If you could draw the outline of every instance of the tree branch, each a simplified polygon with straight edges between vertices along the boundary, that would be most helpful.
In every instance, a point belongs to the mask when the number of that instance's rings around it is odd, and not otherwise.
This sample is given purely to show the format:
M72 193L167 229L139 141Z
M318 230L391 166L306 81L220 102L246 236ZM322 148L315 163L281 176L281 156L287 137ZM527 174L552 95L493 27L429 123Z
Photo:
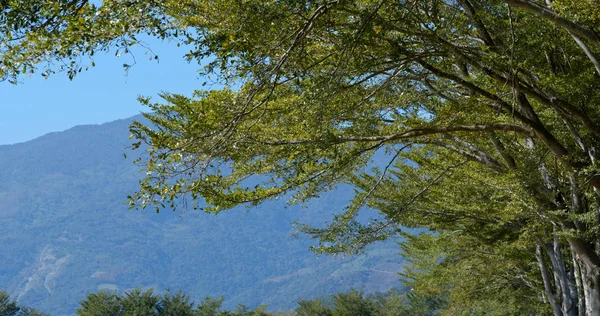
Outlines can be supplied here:
M497 131L514 132L529 136L535 136L534 130L520 126L507 124L489 124L487 125L453 126L449 127L440 127L418 128L410 129L401 133L389 135L371 136L338 136L332 139L332 144L338 144L350 142L385 142L397 140L407 139L436 134L447 134L457 132L486 132ZM294 145L312 143L319 141L314 139L297 139L293 140L278 140L274 141L254 140L254 142L265 145L275 146L290 145Z
M443 137L450 139L456 143L466 148L471 151L472 155L476 156L479 161L491 167L501 169L506 169L506 166L499 162L488 154L478 148L474 145L459 138L453 135L443 135Z
M467 0L456 0L464 9L467 16L473 20L473 23L479 34L481 38L486 45L491 47L495 47L496 45L490 34L480 18L476 14L475 10L472 4Z
M498 152L504 160L510 169L517 169L517 166L514 158L508 153L506 151L505 147L499 139L493 134L495 133L490 133L490 138L494 146Z
M514 118L531 127L537 137L551 150L554 155L562 161L564 165L570 168L575 167L567 158L569 153L566 149L542 124L531 119L517 111L511 111L512 107L499 97L455 75L443 71L421 60L417 62L437 76L451 80L458 84L459 84L468 89L473 89L480 94L491 100L496 101L502 108L506 112L510 113Z
M548 20L570 32L580 37L588 40L597 46L600 46L600 37L595 32L560 16L550 9L527 0L500 0L509 5L517 7Z
M597 73L600 75L600 63L586 43L581 40L578 36L569 31L567 31L584 52L590 61L591 61L595 68Z

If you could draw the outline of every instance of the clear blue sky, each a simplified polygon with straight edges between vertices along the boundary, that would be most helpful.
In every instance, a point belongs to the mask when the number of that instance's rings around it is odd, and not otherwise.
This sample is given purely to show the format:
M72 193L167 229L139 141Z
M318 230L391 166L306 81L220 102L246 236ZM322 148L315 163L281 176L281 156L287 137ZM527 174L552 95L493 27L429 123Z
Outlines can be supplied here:
M61 72L45 80L38 74L28 77L23 77L20 84L15 85L0 81L0 145L27 141L51 132L64 130L77 125L86 124L98 124L132 116L146 110L136 100L138 95L151 96L158 100L157 93L163 91L189 95L195 89L200 89L202 81L197 74L199 67L196 63L189 64L181 57L188 49L182 47L178 48L172 43L163 43L154 40L149 43L153 51L160 57L159 62L149 60L150 56L144 55L145 50L137 49L134 54L138 63L125 75L122 64L132 62L131 56L114 57L114 53L95 55L96 67L81 73L71 81Z

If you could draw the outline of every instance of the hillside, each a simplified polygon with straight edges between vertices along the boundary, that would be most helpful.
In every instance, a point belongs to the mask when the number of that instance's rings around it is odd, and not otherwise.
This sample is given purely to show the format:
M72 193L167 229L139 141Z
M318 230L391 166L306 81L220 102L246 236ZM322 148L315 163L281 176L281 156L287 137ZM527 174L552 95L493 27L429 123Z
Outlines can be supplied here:
M371 247L363 256L349 258L317 257L307 249L311 242L306 238L295 239L290 237L292 220L319 224L330 218L332 213L344 206L350 195L350 189L342 188L327 194L303 207L286 207L284 200L273 201L252 209L236 209L216 216L193 211L161 212L126 210L125 197L136 189L139 168L133 164L127 147L129 119L98 125L76 127L63 132L49 134L29 142L0 147L0 220L3 232L0 236L0 289L5 289L22 303L56 315L70 315L87 293L103 289L122 291L141 286L161 291L182 289L197 301L207 295L216 296L225 295L225 306L269 304L271 310L292 309L299 298L309 298L346 290L352 287L370 292L383 291L399 285L397 273L402 266L398 247L392 241Z

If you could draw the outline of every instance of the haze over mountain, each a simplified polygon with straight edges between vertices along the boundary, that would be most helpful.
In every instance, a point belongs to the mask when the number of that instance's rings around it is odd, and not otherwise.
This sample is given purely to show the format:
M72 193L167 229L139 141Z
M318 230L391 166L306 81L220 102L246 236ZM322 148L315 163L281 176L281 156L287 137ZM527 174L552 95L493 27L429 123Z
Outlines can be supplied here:
M253 307L262 304L268 304L271 310L292 309L297 300L348 290L352 287L370 292L386 290L400 285L397 273L403 267L397 245L390 241L370 248L365 255L349 258L317 257L307 249L311 242L307 237L296 239L290 237L292 220L298 220L315 224L324 222L345 205L351 193L350 188L341 188L309 203L306 207L286 207L285 201L276 200L251 209L242 208L224 212L216 216L193 211L161 212L127 210L126 196L136 190L139 168L122 154L133 155L129 150L128 127L133 119L126 119L100 125L79 126L63 132L49 134L28 142L0 147L0 221L2 228L0 239L0 289L5 289L22 303L56 315L70 315L87 293L104 289L123 291L137 287L154 288L158 291L181 289L197 301L204 297L225 295L225 308L243 304Z

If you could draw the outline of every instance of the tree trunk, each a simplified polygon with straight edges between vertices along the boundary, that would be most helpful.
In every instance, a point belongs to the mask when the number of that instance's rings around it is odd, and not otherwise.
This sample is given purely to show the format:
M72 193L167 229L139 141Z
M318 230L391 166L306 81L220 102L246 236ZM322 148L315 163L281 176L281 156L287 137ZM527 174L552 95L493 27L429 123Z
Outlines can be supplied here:
M591 316L600 316L600 259L597 254L593 245L580 239L574 238L569 238L568 241L572 248L573 252L577 255L583 288L585 299L585 314Z
M585 315L593 315L595 316L600 315L600 299L599 301L600 293L598 290L598 277L597 273L590 272L585 265L581 265L580 267L582 275L582 280L585 298Z
M555 279L555 285L557 295L561 295L562 301L561 308L563 315L573 316L577 316L578 312L577 311L576 300L571 295L571 285L569 281L569 278L562 253L558 239L555 237L552 244L546 244L545 247L551 262Z
M585 316L585 308L586 304L585 299L586 295L585 294L581 276L581 271L579 263L575 254L572 252L573 271L576 284L576 290L578 293L578 316Z
M563 313L552 290L552 286L550 276L542 255L541 247L539 244L536 248L536 259L537 259L541 274L547 299L553 310L555 316L563 316Z

